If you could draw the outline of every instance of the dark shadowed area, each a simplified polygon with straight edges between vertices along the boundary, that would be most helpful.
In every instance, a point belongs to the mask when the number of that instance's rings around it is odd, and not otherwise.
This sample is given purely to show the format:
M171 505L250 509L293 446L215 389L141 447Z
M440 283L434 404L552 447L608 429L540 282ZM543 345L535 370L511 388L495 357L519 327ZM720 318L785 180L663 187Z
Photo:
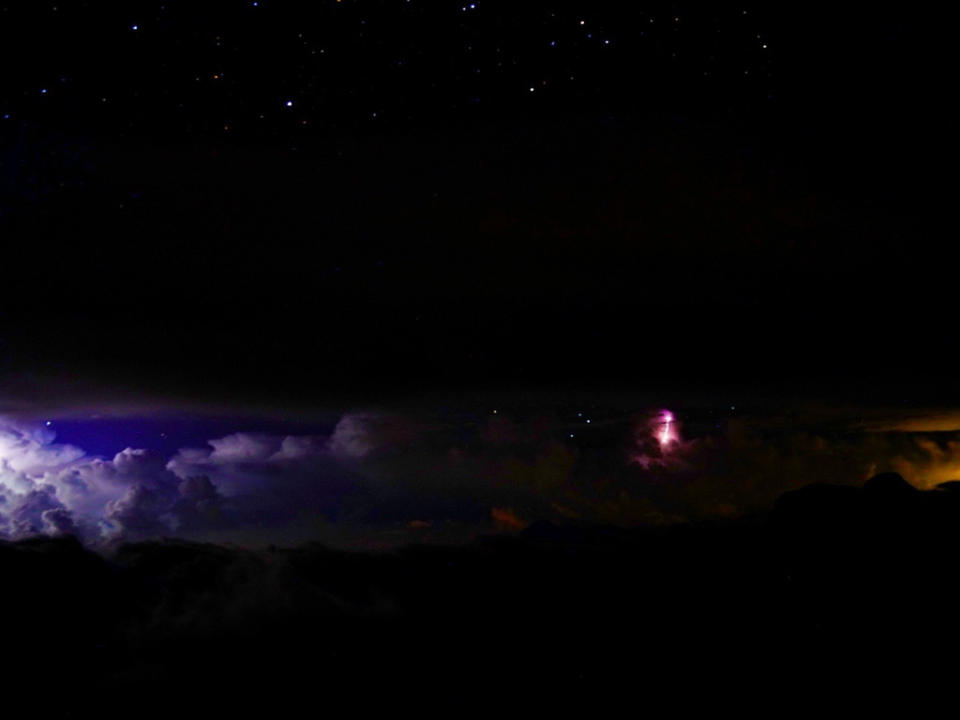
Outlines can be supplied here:
M859 488L817 484L781 497L771 511L749 523L698 525L661 531L577 530L539 522L515 537L485 537L461 548L415 546L378 555L337 552L315 545L257 552L173 540L126 545L108 560L89 553L73 540L32 540L0 546L9 592L2 601L4 616L16 620L10 638L22 648L17 665L39 687L54 681L60 694L43 702L47 712L59 712L105 696L150 718L189 707L191 712L227 711L244 716L345 703L364 711L382 711L411 702L429 712L472 698L476 707L495 707L503 697L530 699L541 708L602 707L641 696L643 704L707 711L742 693L763 708L789 697L797 708L814 708L844 687L940 677L935 652L956 642L958 627L950 607L958 598L952 571L960 508L952 486L921 493L897 475L882 475ZM74 650L56 663L58 678L48 678L51 647ZM81 582L86 590L64 609L62 587ZM698 693L679 700L695 677ZM885 693L891 702L900 697L901 685Z

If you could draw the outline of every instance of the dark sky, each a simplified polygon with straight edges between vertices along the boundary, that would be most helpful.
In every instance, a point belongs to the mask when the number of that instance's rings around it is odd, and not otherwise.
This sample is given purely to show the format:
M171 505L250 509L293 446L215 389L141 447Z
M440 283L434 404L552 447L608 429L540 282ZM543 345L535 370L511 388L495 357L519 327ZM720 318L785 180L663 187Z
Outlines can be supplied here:
M944 92L932 20L909 13L836 9L832 4L532 2L261 2L6 3L1 9L0 216L5 244L0 300L0 361L15 385L25 373L177 393L298 399L434 390L608 384L640 387L811 382L870 394L879 382L950 391L951 266L941 245L944 190L933 158L949 156L938 111Z
M848 692L860 710L873 694L889 708L892 688L910 695L910 709L930 696L944 646L954 645L960 468L954 243L953 27L937 6L809 2L585 0L0 0L0 569L7 705L30 701L34 715L76 717L120 705L140 716L278 716L278 709L372 703L460 706L465 699L545 704L618 698L622 707L734 702L737 713Z

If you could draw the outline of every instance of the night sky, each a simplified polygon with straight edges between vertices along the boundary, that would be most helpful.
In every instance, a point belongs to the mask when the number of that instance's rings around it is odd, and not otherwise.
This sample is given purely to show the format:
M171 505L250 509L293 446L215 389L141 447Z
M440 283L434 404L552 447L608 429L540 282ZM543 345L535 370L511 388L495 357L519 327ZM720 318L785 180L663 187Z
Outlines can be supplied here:
M284 539L390 544L433 533L441 540L548 520L653 525L761 512L782 492L818 478L856 485L878 470L897 470L920 488L953 478L956 426L938 419L935 436L897 434L912 423L954 416L952 269L943 240L945 189L932 159L949 155L935 109L944 96L931 20L812 3L774 8L728 3L472 3L331 1L281 2L6 4L0 29L5 77L0 89L0 219L5 245L0 293L0 379L8 492L3 531L13 537L57 531L43 513L95 544L174 533L258 543ZM676 417L669 442L658 442L666 416Z
M952 374L953 270L943 247L943 185L931 159L949 154L935 107L944 100L931 20L809 3L772 8L741 3L426 2L266 2L7 3L0 24L0 229L5 243L0 290L0 385L11 492L46 491L34 509L5 513L8 535L43 531L41 515L62 505L80 514L80 535L118 540L183 529L170 508L188 477L206 476L217 499L272 495L276 506L267 520L238 505L215 523L217 531L260 543L282 528L305 540L318 528L453 523L467 535L510 515L517 527L540 518L642 524L753 512L809 478L815 460L804 456L782 478L758 480L724 456L771 443L792 457L814 436L845 449L835 480L861 483L872 469L900 469L921 488L952 473L952 449L933 452L864 430L864 418L893 427L927 417L949 417L959 388ZM678 458L676 487L664 491L668 463L644 455L663 412L676 413ZM283 477L335 478L304 497L287 495ZM64 500L78 471L96 498ZM749 458L749 472L768 478L770 459ZM118 469L128 448L145 467ZM715 475L734 478L732 491L709 484Z
M867 14L821 2L772 7L728 3L426 2L267 2L7 3L1 8L0 221L4 250L0 303L0 390L9 417L55 429L59 440L100 458L143 445L165 456L238 431L327 439L350 413L469 418L470 429L494 410L561 423L556 438L575 442L564 423L591 408L606 407L621 428L597 445L616 457L640 415L682 406L695 413L839 413L855 425L865 413L950 408L960 390L952 374L953 269L942 241L946 187L934 167L951 149L941 132L942 68L933 20L877 10Z
M953 28L934 6L859 7L834 3L362 0L0 1L0 583L0 636L20 675L4 673L6 707L30 699L32 716L243 717L274 717L298 705L333 712L336 699L395 712L436 703L448 717L486 697L503 716L511 690L543 707L582 701L595 718L602 697L640 708L735 705L772 715L843 682L865 695L902 687L911 669L933 687L932 657L960 640L955 548L960 540L960 383L956 370L956 266L953 249Z
M255 394L323 402L335 391L359 395L502 385L574 385L606 381L643 386L652 378L690 384L860 380L951 371L946 333L952 273L939 248L938 201L946 195L929 157L947 152L935 107L944 101L932 21L807 3L773 9L726 3L428 3L402 2L123 3L6 4L0 29L5 79L0 90L0 210L6 247L1 326L3 367L175 391Z

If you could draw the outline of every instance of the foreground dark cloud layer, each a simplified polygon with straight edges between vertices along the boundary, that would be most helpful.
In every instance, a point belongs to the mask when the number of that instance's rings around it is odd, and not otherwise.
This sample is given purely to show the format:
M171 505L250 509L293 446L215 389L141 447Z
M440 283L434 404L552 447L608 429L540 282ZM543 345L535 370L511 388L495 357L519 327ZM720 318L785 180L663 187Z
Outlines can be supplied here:
M960 477L960 424L948 413L884 414L867 421L821 411L803 418L791 413L748 412L732 407L628 412L595 406L591 409L528 412L503 410L467 413L386 410L343 413L324 433L300 434L245 430L209 437L181 447L127 447L114 454L97 454L71 442L58 442L55 422L6 416L0 424L0 533L4 538L72 534L95 546L161 536L257 545L315 540L366 547L391 546L411 542L464 540L486 531L518 531L538 521L583 525L648 526L716 518L733 518L765 511L781 493L814 482L859 485L878 472L897 471L918 488L927 489ZM257 427L256 420L235 421L238 427Z
M411 546L384 553L344 552L310 542L295 548L252 549L168 539L124 544L107 556L86 550L73 538L33 538L0 544L0 565L9 591L0 596L6 638L16 650L9 664L10 702L28 701L52 717L85 717L115 707L135 709L139 717L197 716L212 711L243 718L337 703L386 711L401 705L459 707L466 701L495 704L517 697L543 708L582 703L593 708L641 702L707 710L728 704L764 712L779 702L822 707L845 697L863 708L880 686L884 704L901 692L915 705L931 700L937 686L949 692L952 667L935 651L954 646L960 635L960 624L950 610L960 596L955 578L958 496L953 487L923 492L910 487L899 475L886 473L858 487L817 484L781 496L768 516L751 521L675 526L665 529L571 528L540 522L512 536L486 536L459 547ZM512 514L503 510L499 520L510 526Z

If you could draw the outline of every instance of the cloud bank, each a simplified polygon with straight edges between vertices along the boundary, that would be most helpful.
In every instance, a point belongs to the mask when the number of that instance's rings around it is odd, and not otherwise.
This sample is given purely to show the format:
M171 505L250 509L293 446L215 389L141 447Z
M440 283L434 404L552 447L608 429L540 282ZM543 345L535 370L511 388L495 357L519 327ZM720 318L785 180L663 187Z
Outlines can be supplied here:
M859 484L877 472L894 470L921 489L960 478L960 430L902 430L893 421L881 429L851 425L824 432L797 429L770 419L730 416L700 428L685 423L684 413L656 410L584 421L555 415L512 416L507 413L455 418L398 413L347 413L327 436L239 432L209 439L203 447L183 447L167 457L150 448L127 448L110 458L92 456L76 445L57 443L55 432L41 424L0 418L0 537L14 539L35 535L76 535L90 545L166 536L248 543L293 542L351 533L373 544L449 539L459 533L517 531L541 519L561 523L644 525L738 516L768 509L779 494L812 482Z

